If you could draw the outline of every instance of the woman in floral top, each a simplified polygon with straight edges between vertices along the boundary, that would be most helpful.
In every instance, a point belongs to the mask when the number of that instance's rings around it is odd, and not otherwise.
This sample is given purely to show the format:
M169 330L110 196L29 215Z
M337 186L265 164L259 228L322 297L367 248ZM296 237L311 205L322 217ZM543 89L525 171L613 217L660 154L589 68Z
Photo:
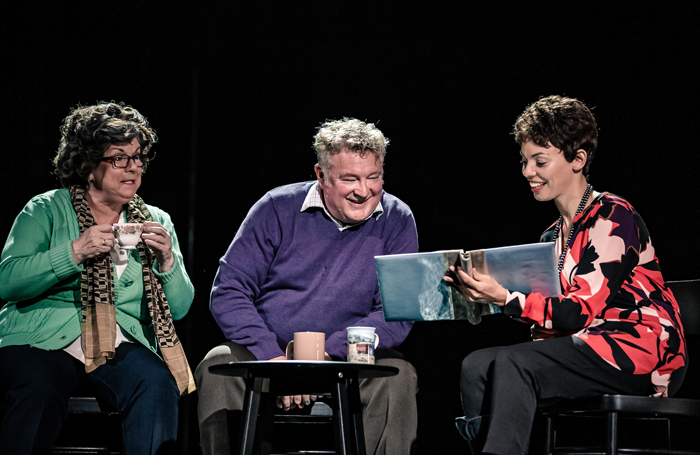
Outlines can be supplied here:
M505 314L533 324L533 338L540 341L476 351L465 358L462 365L461 392L465 417L457 419L457 425L475 453L512 454L526 451L536 406L559 399L613 393L665 397L673 394L681 384L687 362L687 351L677 303L671 291L665 285L648 231L642 219L627 201L613 194L595 192L587 182L587 174L597 146L597 125L589 109L578 100L552 95L529 105L514 126L515 139L521 147L522 171L537 201L554 201L561 216L542 236L541 241L554 241L558 250L562 296L554 296L510 291L502 287L492 278L474 271L471 277L458 267L444 278L471 300L487 300L501 307Z

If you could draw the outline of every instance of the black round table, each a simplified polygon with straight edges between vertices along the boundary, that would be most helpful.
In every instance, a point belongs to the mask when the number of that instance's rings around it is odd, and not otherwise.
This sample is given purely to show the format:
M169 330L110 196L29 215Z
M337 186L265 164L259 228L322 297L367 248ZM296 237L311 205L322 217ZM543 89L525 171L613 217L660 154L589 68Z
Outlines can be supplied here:
M331 406L333 413L336 447L336 453L344 455L365 455L364 433L362 423L362 411L359 393L359 379L386 377L398 374L398 368L384 365L373 365L331 361L245 361L210 366L210 373L246 378L246 385L243 414L236 448L241 455L262 454L270 454L273 418L276 410L275 401L277 396L307 394L331 394Z

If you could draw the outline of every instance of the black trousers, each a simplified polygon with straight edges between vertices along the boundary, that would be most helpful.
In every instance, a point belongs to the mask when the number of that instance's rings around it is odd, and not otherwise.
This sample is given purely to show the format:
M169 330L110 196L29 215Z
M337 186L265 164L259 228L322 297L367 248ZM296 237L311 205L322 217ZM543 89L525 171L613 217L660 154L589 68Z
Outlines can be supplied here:
M522 455L526 452L536 408L563 398L574 398L609 393L616 394L649 395L653 393L649 374L633 374L621 371L608 364L587 345L576 337L565 337L528 342L510 346L489 348L473 352L462 363L460 390L466 420L472 422L472 435L464 435L475 450L501 455L512 454ZM674 372L669 394L673 394L681 384L685 369Z

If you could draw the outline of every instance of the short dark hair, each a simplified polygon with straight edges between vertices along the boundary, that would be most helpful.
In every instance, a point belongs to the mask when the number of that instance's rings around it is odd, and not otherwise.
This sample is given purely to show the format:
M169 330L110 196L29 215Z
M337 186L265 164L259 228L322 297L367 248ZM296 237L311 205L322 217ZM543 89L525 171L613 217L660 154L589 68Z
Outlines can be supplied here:
M86 184L90 173L100 164L105 152L112 144L129 142L134 138L138 139L143 154L148 154L152 146L158 140L155 130L151 128L146 118L135 109L123 103L107 102L103 101L91 106L78 106L72 109L60 128L61 138L58 150L53 160L54 172L59 178L62 186L66 187L76 184ZM145 172L147 165L147 161L142 164Z
M537 145L543 147L551 145L563 151L566 161L572 162L578 149L584 149L587 153L587 161L583 169L583 175L587 176L590 165L594 157L598 141L598 133L596 121L590 110L580 100L555 95L541 98L527 107L514 124L513 132L516 142L520 145L528 141L532 141Z

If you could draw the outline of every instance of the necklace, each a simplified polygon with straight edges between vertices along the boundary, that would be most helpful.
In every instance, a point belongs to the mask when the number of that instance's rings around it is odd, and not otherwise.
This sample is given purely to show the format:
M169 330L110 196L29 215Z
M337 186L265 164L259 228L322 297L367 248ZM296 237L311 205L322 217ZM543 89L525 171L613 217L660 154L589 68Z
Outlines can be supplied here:
M559 258L557 267L560 274L563 267L563 263L570 243L572 239L574 232L573 220L566 243L562 247L562 252ZM584 209L591 194L593 189L589 183L586 189L575 214L573 218L576 218ZM563 216L560 215L554 231L554 239L558 239L563 223Z

